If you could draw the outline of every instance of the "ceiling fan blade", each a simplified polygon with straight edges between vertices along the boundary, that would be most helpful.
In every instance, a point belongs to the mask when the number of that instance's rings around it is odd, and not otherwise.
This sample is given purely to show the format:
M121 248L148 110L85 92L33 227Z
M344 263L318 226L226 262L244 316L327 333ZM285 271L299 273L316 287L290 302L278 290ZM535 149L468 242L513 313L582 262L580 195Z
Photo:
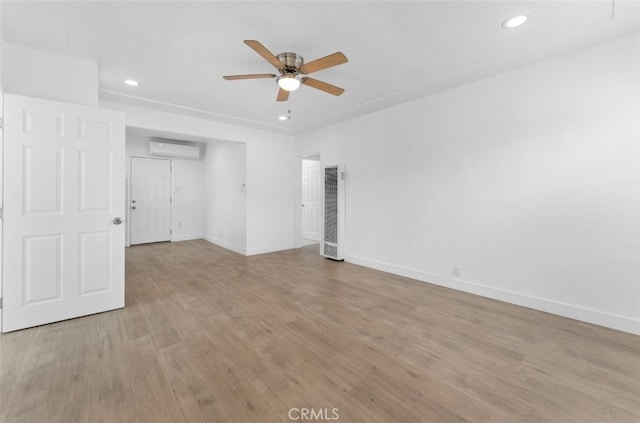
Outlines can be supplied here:
M259 42L255 40L244 40L244 43L255 51L270 63L277 69L283 69L284 67L283 63L265 47Z
M274 74L246 74L242 75L227 75L222 77L226 80L230 80L249 79L270 78L274 78L277 76Z
M282 89L281 87L278 92L277 99L278 102L287 101L289 97L289 93L291 92Z
M317 89L328 93L337 96L341 95L345 91L344 89L322 81L312 78L308 77L304 77L301 81L303 85L304 84Z
M301 73L305 74L309 74L321 70L342 64L349 62L347 58L342 52L337 52L332 54L313 61L305 64L300 68Z

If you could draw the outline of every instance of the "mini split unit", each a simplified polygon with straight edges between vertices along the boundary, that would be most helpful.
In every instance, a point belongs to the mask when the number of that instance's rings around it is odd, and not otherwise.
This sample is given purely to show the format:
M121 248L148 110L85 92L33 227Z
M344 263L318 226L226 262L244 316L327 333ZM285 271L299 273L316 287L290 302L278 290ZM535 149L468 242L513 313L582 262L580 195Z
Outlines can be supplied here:
M200 147L196 145L181 143L158 140L149 142L149 154L152 156L167 157L187 159L200 159L201 151Z

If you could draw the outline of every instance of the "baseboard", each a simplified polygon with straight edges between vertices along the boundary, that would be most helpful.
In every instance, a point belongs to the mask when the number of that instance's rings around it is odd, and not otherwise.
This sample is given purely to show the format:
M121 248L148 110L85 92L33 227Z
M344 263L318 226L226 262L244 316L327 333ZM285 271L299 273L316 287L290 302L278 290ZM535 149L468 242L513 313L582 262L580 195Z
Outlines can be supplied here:
M219 246L230 250L246 256L249 256L274 252L279 251L286 250L294 248L294 243L279 244L275 244L267 246L247 249L238 246L228 242L211 237L205 235L200 238Z
M295 243L291 242L292 243L275 244L267 246L251 248L247 249L247 256L257 255L262 254L291 249L295 248Z
M359 265L429 283L517 305L589 323L630 333L640 335L640 321L621 316L587 308L543 298L518 293L472 282L431 274L417 270L354 256L348 256L345 261Z
M203 239L213 244L217 245L221 247L235 252L246 256L247 254L245 248L236 245L219 239L204 235L202 238Z
M173 234L171 242L176 242L192 240L203 239L205 235L201 234L190 234L188 235L174 235Z
M311 245L318 244L321 242L319 241L304 239L302 239L301 241L301 245L302 247Z

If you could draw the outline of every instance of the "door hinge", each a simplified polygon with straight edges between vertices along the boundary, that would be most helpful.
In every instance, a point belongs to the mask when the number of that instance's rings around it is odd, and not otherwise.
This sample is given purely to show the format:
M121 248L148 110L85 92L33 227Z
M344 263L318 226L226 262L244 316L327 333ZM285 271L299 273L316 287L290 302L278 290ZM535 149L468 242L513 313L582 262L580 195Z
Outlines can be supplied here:
M172 205L173 200L174 199L170 198L170 202Z
M0 118L0 129L4 128L4 119L2 118Z
M3 208L0 208L0 219L3 219Z
M3 299L4 298L0 297L0 309L4 308L3 307Z

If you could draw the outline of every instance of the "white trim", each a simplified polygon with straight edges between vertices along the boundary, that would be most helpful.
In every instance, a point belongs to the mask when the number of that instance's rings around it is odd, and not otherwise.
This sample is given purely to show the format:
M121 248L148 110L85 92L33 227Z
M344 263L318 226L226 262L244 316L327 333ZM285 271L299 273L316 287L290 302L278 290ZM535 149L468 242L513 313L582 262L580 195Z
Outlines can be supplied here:
M262 254L280 251L292 249L296 248L295 243L291 242L292 243L276 244L260 247L251 248L247 250L247 256L257 255Z
M640 335L640 320L635 320L627 317L538 297L501 289L477 283L428 273L417 270L354 256L349 256L344 259L351 263L437 285L529 308L589 323L630 333Z
M281 125L269 124L263 122L240 118L228 115L213 112L172 103L160 101L109 90L99 89L99 102L113 102L125 105L143 108L166 113L170 113L197 118L217 121L228 124L249 126L261 130L288 134L292 134L292 130Z
M203 239L211 243L221 247L235 252L246 256L246 249L237 245L208 236L204 235L202 239Z
M186 235L177 235L173 236L172 242L176 242L193 240L204 239L204 235L202 234L188 234Z

